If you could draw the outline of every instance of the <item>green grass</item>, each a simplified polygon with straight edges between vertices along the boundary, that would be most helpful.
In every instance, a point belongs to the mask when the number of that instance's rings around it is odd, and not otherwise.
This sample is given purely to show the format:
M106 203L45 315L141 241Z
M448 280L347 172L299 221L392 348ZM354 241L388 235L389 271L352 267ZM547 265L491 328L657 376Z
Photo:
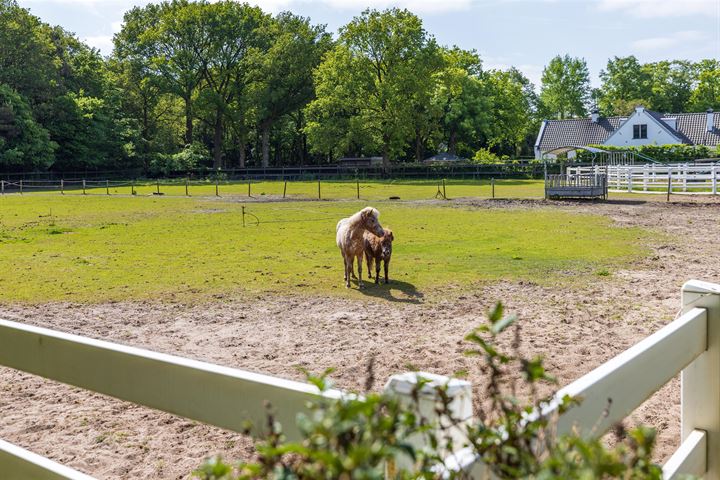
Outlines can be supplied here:
M360 182L360 199L368 201L387 200L391 197L399 197L403 200L413 200L434 199L440 183L436 180L366 180ZM542 198L544 194L542 180L520 180L507 179L495 181L495 198ZM445 191L449 198L471 197L488 198L492 197L491 180L484 180L446 180ZM353 181L321 180L320 195L322 199L357 199L357 184ZM287 185L286 195L290 198L305 199L318 199L318 181L290 181ZM266 196L282 196L285 186L283 181L251 181L250 194L257 199ZM218 192L220 196L235 196L248 197L248 182L231 182L223 181L218 184ZM216 188L212 181L191 183L188 188L190 196L201 197L215 196ZM175 182L163 181L160 186L160 192L165 196L185 196L185 185L183 179ZM135 183L135 191L138 196L150 196L157 192L157 184L151 181ZM132 187L128 183L118 187L112 186L108 189L111 195L130 195ZM87 195L105 195L107 191L104 186L86 189ZM77 195L82 194L81 190L76 189L66 191L66 195ZM55 191L51 194L60 194Z
M60 301L95 302L134 299L185 299L225 293L284 292L348 295L357 298L366 295L407 300L445 292L448 287L471 288L479 283L503 280L525 280L543 283L597 281L596 271L609 271L644 253L646 233L639 229L614 227L606 217L563 213L552 209L472 209L401 202L372 202L382 213L380 222L394 230L396 236L390 286L346 291L342 284L341 258L334 241L336 221L362 208L368 202L302 202L245 204L248 210L262 221L259 226L242 227L241 203L221 199L36 195L24 196L11 195L0 199L0 301Z

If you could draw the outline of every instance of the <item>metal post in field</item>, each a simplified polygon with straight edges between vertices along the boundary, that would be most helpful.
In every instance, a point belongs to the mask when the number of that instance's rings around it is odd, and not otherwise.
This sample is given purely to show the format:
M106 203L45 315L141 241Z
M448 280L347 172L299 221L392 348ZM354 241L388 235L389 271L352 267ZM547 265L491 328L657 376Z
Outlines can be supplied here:
M19 182L20 192L21 196L23 193L23 182L22 178Z
M320 201L321 197L321 186L320 179L318 176L318 198Z
M187 177L185 180L185 195L188 196L189 196L189 180Z
M216 196L219 196L219 179L220 178L216 177L215 186L215 192Z
M86 181L84 178L82 181L82 185L83 195L86 195Z
M61 195L64 195L64 179L61 179L60 181L60 185Z
M446 189L446 184L445 179L442 180L443 190L443 198L447 200Z
M132 180L131 183L131 195L136 195L135 186L135 180Z
M356 179L356 183L357 197L358 201L360 198L360 194L359 179Z
M491 178L492 193L492 197L494 200L495 196L495 179L493 178Z
M110 195L109 186L109 180L106 180L106 194L109 195Z
M251 181L252 180L248 179L247 187L248 193L248 197L252 197L251 192Z
M283 198L286 198L287 182L287 180L284 181Z
M160 186L159 179L156 179L156 191L157 195L160 195Z

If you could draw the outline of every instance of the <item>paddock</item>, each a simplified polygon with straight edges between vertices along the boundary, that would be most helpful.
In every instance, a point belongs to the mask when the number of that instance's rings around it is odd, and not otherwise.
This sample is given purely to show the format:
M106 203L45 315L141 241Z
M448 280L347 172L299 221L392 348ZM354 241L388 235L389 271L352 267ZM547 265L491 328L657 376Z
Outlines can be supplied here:
M423 279L419 274L428 264L414 265L426 254L397 241L393 262L400 281L394 286L345 291L335 269L327 274L339 288L326 287L322 250L304 274L281 291L270 289L219 291L198 282L174 297L150 291L148 296L139 296L143 288L127 293L111 288L99 297L81 294L80 284L58 274L52 297L23 299L9 295L10 278L3 277L0 318L40 327L298 381L303 379L298 366L317 372L333 365L336 388L361 391L369 358L375 357L376 390L389 376L405 371L407 365L441 375L469 369L468 381L479 386L482 377L462 354L462 337L498 299L522 320L524 352L544 354L549 370L566 386L674 320L680 306L680 288L688 278L720 280L720 256L710 244L720 233L716 220L720 204L700 197L683 197L682 203L620 201L606 204L552 204L531 200L473 200L414 202L394 212L395 204L375 204L394 231L408 229L407 212L433 207L452 224L462 215L477 216L477 235L507 237L512 230L487 232L487 222L524 229L530 217L567 215L552 235L568 232L556 249L545 250L528 238L516 237L519 250L501 252L501 259L472 283L458 269L466 261L475 269L474 251L466 249L447 277ZM103 478L183 478L208 455L221 452L226 458L248 458L252 453L251 440L242 435L4 368L0 372L0 438L92 476ZM28 218L0 217L11 237L3 239L26 270L17 270L14 281L33 286L32 250L43 249L51 261L75 261L79 272L88 265L73 256L58 257L54 242L96 240L82 225L69 225L70 232L48 234L49 203L27 209ZM680 388L677 376L636 410L628 422L641 422L659 429L657 460L663 464L680 445ZM131 213L109 203L95 219L99 236L126 230L142 246L154 231L177 236L168 223L149 222L156 215L155 206L143 204ZM548 265L546 260L588 242L586 238L571 239L583 229L599 228L613 233L599 245L635 245L640 248L619 262L581 257ZM204 240L214 239L235 207L228 201L230 212L221 213L226 201L200 202L189 212L168 211L208 229ZM117 274L130 278L159 271L160 265L149 262ZM53 203L56 228L67 227L70 218ZM228 280L254 278L267 287L265 270L246 277L227 276ZM415 223L419 241L426 238L428 224ZM112 286L115 280L94 274L96 285ZM337 255L331 233L328 249L333 266ZM294 224L277 223L269 238ZM531 269L521 269L523 262L534 262L533 253L541 256ZM356 205L328 205L332 209L352 210ZM102 266L102 259L91 255L85 261ZM586 215L608 223L587 224ZM167 203L168 198L130 200ZM510 264L513 273L492 270ZM244 232L237 219L232 235ZM305 205L299 215L318 207ZM175 272L175 282L188 281ZM212 255L203 260L214 266ZM220 251L230 247L216 242ZM159 282L172 280L171 272ZM372 315L380 307L385 315Z

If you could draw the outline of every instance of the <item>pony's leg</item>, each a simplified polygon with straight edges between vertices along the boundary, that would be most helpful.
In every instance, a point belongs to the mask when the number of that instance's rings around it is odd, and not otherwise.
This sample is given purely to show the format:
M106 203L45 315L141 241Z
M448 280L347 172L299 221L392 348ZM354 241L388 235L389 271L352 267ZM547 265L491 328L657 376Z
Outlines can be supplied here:
M389 282L388 272L389 264L390 259L385 259L384 262L384 268L385 284L388 284ZM378 268L378 275L379 273L379 266Z
M372 273L373 257L366 253L365 258L367 265L368 274L368 278L373 278Z
M358 268L358 286L359 288L363 288L362 277L362 259L363 257L362 252L361 254L357 256Z
M343 253L345 252L341 252L342 258L343 258L344 274L344 280L347 284L348 277L347 264L347 259L345 254Z
M352 269L352 257L348 258L350 259L346 259L345 264L345 284L346 288L350 288L350 273Z
M380 283L380 272L382 259L375 259L375 271L376 269L375 276L375 283L378 284Z

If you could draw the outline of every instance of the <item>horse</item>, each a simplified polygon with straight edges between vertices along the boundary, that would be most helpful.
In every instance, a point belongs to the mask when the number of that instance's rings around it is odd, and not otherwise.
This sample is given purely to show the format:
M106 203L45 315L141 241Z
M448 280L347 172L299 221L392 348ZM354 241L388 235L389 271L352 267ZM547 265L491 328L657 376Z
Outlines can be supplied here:
M363 234L368 231L378 236L384 236L384 231L378 220L379 214L377 209L370 207L366 207L350 217L341 219L337 224L336 229L336 242L342 254L344 265L344 278L346 288L350 288L350 279L354 274L354 262L357 257L359 273L358 287L363 288L362 277L362 259L364 252Z
M368 271L368 277L372 279L372 271L373 261L375 264L375 283L378 284L380 275L381 262L384 262L384 268L385 284L389 284L388 271L392 253L392 243L394 239L393 231L385 227L383 237L377 236L370 232L364 232L364 247L365 255Z

